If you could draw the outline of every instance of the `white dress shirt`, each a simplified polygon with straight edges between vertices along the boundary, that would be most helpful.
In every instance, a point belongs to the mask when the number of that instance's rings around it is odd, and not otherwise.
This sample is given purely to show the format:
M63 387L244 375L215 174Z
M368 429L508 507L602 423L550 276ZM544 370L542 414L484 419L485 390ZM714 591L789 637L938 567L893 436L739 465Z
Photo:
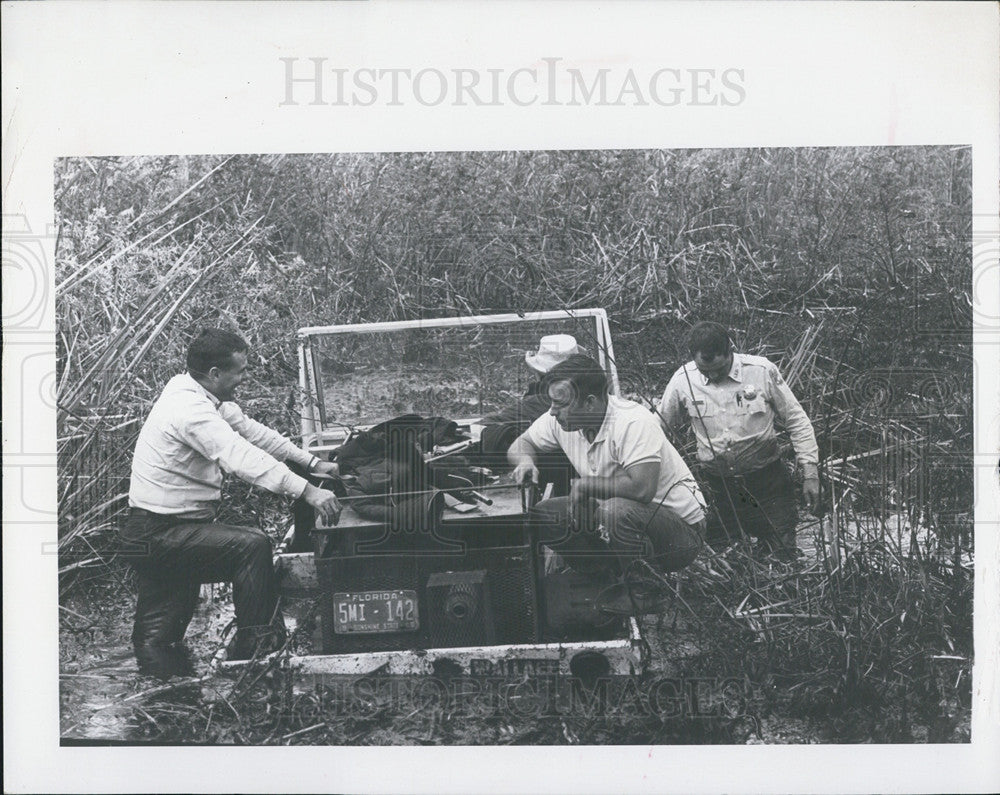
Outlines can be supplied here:
M233 401L221 402L188 374L180 374L170 380L150 411L137 439L131 470L129 505L159 514L179 514L193 518L213 516L221 495L222 469L249 483L277 494L300 498L308 482L292 472L280 461L291 461L308 467L314 458L277 432L247 417Z

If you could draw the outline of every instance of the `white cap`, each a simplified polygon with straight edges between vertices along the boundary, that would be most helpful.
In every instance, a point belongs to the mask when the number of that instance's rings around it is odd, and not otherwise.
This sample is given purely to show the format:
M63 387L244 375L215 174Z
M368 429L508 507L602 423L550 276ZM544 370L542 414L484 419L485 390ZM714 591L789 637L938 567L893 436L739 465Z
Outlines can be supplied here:
M525 355L525 361L528 367L540 374L546 373L556 365L574 354L582 353L582 349L578 345L574 337L566 334L546 335L540 339L538 351L533 354L528 351Z

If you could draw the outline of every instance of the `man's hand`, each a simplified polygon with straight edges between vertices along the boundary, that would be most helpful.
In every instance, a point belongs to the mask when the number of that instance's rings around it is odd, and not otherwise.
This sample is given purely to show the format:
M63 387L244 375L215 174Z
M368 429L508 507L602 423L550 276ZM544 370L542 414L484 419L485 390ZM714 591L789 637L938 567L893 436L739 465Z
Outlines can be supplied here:
M512 481L519 486L529 480L536 485L539 481L539 472L535 463L536 450L532 444L525 439L523 435L514 440L507 451L507 458L513 469L511 473Z
M319 461L311 470L311 474L332 477L337 477L340 473L339 466L336 462Z
M802 493L808 511L814 515L816 515L819 503L820 490L818 477L806 477L803 481Z
M514 483L519 485L526 482L530 478L531 482L537 485L539 481L539 471L533 460L529 458L522 458L516 465L511 474L512 479Z
M332 492L308 484L301 497L315 509L318 515L322 518L325 525L336 525L339 521L342 507L337 498Z

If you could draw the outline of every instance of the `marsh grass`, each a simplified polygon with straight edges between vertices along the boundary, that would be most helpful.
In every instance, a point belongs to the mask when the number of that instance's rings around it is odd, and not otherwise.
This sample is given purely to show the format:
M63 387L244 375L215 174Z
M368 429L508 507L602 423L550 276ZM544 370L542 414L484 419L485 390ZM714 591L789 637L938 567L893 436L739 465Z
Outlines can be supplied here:
M706 559L679 579L680 592L700 620L700 671L746 677L756 716L815 717L845 740L961 739L970 699L972 562L971 162L966 148L911 148L469 153L294 156L75 158L56 161L59 563L61 604L86 616L86 595L112 581L128 589L128 570L115 555L113 533L125 510L131 450L142 419L166 380L181 369L187 341L200 327L220 325L238 331L251 343L253 371L241 402L248 414L293 436L299 431L295 329L306 325L597 306L608 310L623 393L654 405L672 371L686 359L684 334L694 319L713 318L733 328L740 349L775 359L811 416L821 446L824 505L811 555L793 566L761 561L740 545ZM232 692L229 706L188 705L160 715L147 704L149 736L232 742L453 741L448 719L391 715L352 724L302 711L313 723L275 718L274 698L292 698L263 679L250 692ZM667 737L675 728L631 722L624 714L613 730L557 723L484 730L484 742L556 742ZM227 481L226 510L277 535L290 509L284 502ZM722 741L729 729L700 726L702 742Z

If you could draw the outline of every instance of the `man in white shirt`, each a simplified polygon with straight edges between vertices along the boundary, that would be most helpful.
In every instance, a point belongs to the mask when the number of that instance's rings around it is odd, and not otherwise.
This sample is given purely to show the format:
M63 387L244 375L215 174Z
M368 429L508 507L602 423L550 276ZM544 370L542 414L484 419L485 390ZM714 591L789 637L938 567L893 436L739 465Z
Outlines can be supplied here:
M780 458L776 424L787 430L803 477L802 494L808 510L815 511L819 501L818 446L809 418L774 364L765 358L734 352L729 330L717 323L704 321L692 327L688 341L693 360L677 370L666 387L659 409L663 425L672 431L689 425L697 440L698 454L718 517L709 523L709 540L735 538L746 535L758 538L770 550L786 555L794 554L797 517L796 497L793 482Z
M580 476L573 483L569 496L544 500L532 509L531 520L538 529L540 540L564 557L571 567L580 569L611 568L625 569L639 557L663 571L676 571L692 563L701 548L704 525L703 499L690 470L667 439L655 415L635 402L608 395L606 375L597 362L584 355L574 355L552 368L547 377L547 393L551 403L550 411L537 419L507 450L515 482L538 478L537 457L546 452L562 449Z
M180 645L196 605L201 583L232 582L237 631L232 657L246 658L275 638L270 625L280 626L280 616L276 616L277 592L270 538L259 529L216 523L214 518L221 498L222 469L251 484L275 493L305 500L328 522L337 522L341 508L334 493L316 487L289 469L284 460L316 474L337 475L337 465L314 458L277 432L245 416L232 399L247 370L247 345L237 334L209 328L193 341L187 353L187 373L172 377L157 400L138 435L131 471L128 520L122 532L123 552L137 573L138 593L133 641L141 671L164 677L174 673L183 654Z

